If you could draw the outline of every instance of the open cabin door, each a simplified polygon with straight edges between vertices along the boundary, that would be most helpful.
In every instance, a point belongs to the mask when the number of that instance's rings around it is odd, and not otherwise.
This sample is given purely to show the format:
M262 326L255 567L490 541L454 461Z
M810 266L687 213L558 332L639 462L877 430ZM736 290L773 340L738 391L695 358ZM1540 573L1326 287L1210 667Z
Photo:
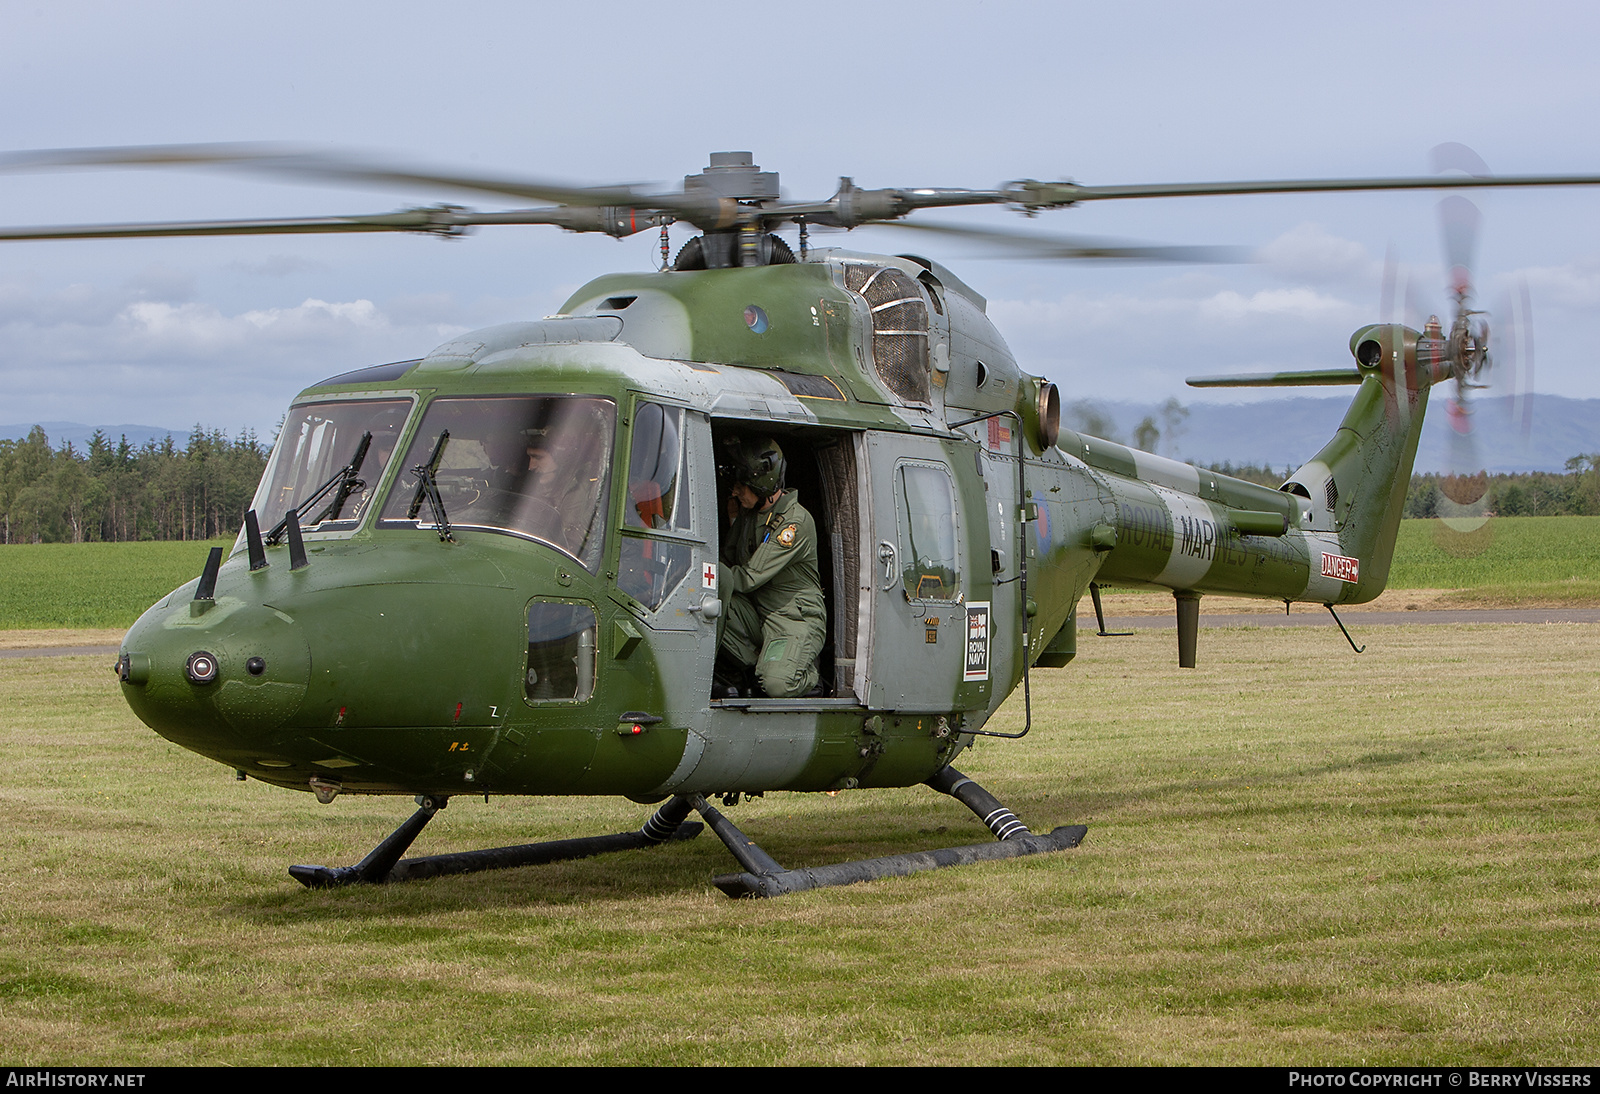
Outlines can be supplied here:
M637 672L642 696L651 685L664 691L667 717L678 725L702 709L712 676L716 648L714 620L703 617L701 604L716 597L717 523L714 464L709 420L703 413L641 399L634 406L626 496L623 501L617 584L631 610L618 618L613 643L617 654L614 667ZM633 654L645 638L652 658Z
M969 445L909 434L872 432L864 435L871 499L863 509L863 523L870 526L870 538L864 536L862 569L863 631L870 634L862 693L870 708L911 712L944 712L983 705L989 685L987 611L989 572L973 573L972 558L987 554L987 522L964 519L963 497L981 488ZM969 630L982 623L977 662L969 660ZM982 602L971 602L965 590L975 587L986 591Z

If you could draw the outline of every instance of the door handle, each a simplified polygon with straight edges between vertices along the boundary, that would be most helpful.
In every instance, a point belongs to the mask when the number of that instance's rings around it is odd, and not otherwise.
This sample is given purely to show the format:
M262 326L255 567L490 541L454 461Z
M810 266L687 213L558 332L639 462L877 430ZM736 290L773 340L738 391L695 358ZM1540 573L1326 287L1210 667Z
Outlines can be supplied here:
M878 546L878 558L884 568L883 581L880 591L887 591L891 589L897 576L896 572L897 550L894 544L882 540Z

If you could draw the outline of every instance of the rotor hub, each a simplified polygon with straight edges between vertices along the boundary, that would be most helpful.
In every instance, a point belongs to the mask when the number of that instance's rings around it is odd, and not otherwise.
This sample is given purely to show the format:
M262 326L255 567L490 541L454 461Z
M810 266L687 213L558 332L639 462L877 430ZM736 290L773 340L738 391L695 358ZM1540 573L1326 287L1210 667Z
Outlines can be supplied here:
M761 171L758 165L753 165L753 154L747 151L711 152L709 165L699 174L684 176L684 188L686 192L698 191L741 202L759 202L779 199L779 173Z

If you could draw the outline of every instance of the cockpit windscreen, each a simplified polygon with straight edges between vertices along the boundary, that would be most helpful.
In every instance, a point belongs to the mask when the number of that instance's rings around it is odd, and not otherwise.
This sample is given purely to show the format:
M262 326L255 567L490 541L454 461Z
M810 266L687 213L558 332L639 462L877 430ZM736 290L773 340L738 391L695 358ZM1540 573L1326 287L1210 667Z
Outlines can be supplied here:
M615 423L615 404L607 398L572 396L473 396L438 398L429 404L403 461L401 472L381 512L380 526L428 524L433 518L416 469L439 457L433 478L452 528L502 531L538 540L564 551L593 572L600 562Z

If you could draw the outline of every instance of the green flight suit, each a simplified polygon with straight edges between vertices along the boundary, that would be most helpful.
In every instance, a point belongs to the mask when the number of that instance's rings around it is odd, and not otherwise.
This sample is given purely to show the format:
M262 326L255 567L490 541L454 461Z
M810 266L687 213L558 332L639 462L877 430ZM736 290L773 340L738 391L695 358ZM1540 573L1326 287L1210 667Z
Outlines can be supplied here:
M723 545L718 585L724 605L718 649L742 666L753 667L768 697L803 697L818 684L817 659L826 638L826 611L818 569L816 526L810 514L800 505L797 490L786 490L768 511L743 510L736 519Z

